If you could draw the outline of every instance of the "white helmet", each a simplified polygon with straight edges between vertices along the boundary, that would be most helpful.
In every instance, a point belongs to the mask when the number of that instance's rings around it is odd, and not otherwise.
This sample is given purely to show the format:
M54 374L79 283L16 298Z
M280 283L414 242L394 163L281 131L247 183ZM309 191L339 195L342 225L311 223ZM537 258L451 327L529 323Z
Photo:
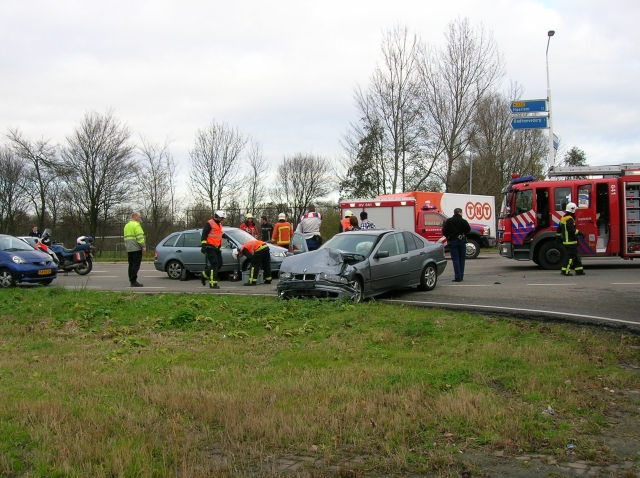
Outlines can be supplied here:
M251 213L247 213L245 217L248 221L248 219L252 219L254 218L252 214Z
M566 212L574 213L576 211L577 207L577 206L575 203L571 202L569 203L568 203L565 210L566 210Z
M348 210L345 213L345 218L352 216L353 216L353 215L352 211Z
M233 248L231 252L234 260L237 260L238 256L238 250L237 248Z
M284 213L280 213L278 216L278 220L286 220L286 214Z
M222 219L224 219L226 218L226 214L225 212L221 210L217 210L215 213L216 216Z
M91 241L89 241L87 236L79 236L76 241L77 245L86 244Z

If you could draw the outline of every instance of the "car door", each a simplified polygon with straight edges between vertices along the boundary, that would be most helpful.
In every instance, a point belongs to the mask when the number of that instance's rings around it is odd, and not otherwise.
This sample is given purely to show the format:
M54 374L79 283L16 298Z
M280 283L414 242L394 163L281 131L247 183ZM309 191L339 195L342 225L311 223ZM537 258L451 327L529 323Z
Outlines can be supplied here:
M197 231L184 232L180 241L181 246L176 249L177 256L180 258L186 269L192 272L200 272L204 270L205 258L201 251L201 233Z
M419 283L426 252L423 250L424 242L419 237L412 233L404 230L403 235L407 251L408 259L407 263L408 273L408 280L413 284Z
M395 288L402 287L408 283L409 277L408 256L404 239L401 231L387 234L385 236L374 250L369 258L371 274L371 286L374 291L389 290Z

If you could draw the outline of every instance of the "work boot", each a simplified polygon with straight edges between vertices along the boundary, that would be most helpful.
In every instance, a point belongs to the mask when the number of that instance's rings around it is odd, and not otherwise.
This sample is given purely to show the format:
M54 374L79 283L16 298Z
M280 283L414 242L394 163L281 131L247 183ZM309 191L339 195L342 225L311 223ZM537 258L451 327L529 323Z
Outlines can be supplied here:
M143 284L140 283L136 281L136 282L131 283L130 286L133 287L143 287Z
M574 275L570 272L566 272L566 273L563 271L561 271L561 275L566 276L571 276Z
M207 279L205 278L204 271L202 274L201 272L200 279L202 286L204 286L206 285L206 281Z
M250 282L252 283L247 283L243 285L245 286L257 286L257 283L255 282Z
M220 289L220 286L219 288L218 284L211 285L210 283L210 289Z
M581 270L580 271L576 271L576 275L585 275L585 272Z
M267 285L272 283L272 280L266 280L265 279L264 284L268 284Z

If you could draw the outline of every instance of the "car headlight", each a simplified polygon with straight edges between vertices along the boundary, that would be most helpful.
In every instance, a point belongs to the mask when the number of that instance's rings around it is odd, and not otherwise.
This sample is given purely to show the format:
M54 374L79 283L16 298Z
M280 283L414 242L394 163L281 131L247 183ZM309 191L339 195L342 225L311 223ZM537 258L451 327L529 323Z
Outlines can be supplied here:
M343 284L347 284L348 282L346 278L335 274L328 274L323 272L321 273L316 275L316 280L326 281L339 283Z
M28 262L28 261L18 256L12 256L12 259L14 263L19 264L27 264Z
M271 255L274 257L279 257L284 258L287 256L286 252L278 251L274 252L271 252Z
M491 232L490 233L491 229L489 226L485 226L484 231L484 235L489 236L490 236Z
M293 275L291 272L280 272L279 274L279 278L280 280L284 280L291 279Z

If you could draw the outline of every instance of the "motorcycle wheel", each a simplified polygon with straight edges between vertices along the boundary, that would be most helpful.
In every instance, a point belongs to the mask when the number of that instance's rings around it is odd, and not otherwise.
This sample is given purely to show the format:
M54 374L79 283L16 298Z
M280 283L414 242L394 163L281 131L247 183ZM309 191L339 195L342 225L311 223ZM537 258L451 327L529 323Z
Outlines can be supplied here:
M77 274L80 275L86 275L90 273L92 269L92 262L89 258L89 260L86 260L79 265L74 269Z

